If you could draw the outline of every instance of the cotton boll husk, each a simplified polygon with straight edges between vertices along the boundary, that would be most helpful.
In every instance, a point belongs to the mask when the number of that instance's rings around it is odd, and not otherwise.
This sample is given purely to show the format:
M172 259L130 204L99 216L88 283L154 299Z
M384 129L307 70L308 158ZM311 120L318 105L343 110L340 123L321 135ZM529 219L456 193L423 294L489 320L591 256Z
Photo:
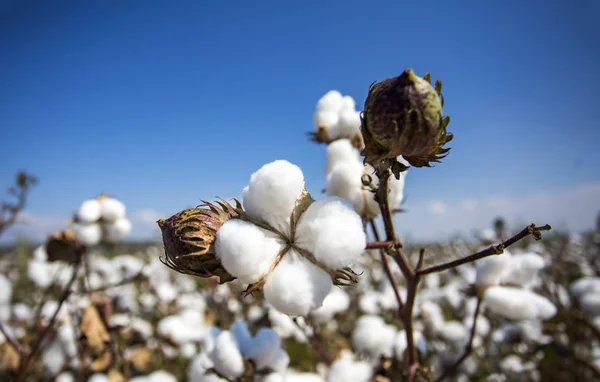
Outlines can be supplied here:
M572 283L570 288L570 292L574 297L578 297L586 293L594 292L595 293L600 293L600 277L584 277L577 280Z
M596 293L592 292L593 293L587 293L583 295L580 299L580 305L582 310L593 316L600 315L600 293Z
M131 232L132 226L131 222L126 218L121 218L113 222L105 225L106 235L106 241L113 243L120 241L127 235Z
M361 122L360 113L354 110L347 109L340 112L338 122L340 130L340 136L346 137L350 137L355 134L359 134L360 130Z
M358 382L369 382L373 374L372 366L367 363L360 361L355 362L350 359L341 359L336 361L332 364L327 377L327 382L345 382L349 381Z
M274 233L263 229L251 223L237 219L231 219L224 223L217 232L215 248L217 257L221 262L224 268L232 275L238 278L240 282L248 284L254 283L258 281L267 273L278 254L285 246Z
M264 294L266 301L276 309L283 313L290 315L299 315L303 316L322 305L324 299L333 285L329 274L324 271L307 260L293 250L289 250L287 254L283 257L267 280L264 286Z
M362 166L362 161L360 158L360 154L359 150L355 148L352 144L349 139L339 139L327 145L327 150L326 171L327 175L337 164L349 162L354 164L358 164Z
M344 98L340 92L336 90L330 90L317 101L316 110L322 110L333 111L337 113L344 105L348 101L344 101Z
M93 246L98 244L102 239L102 235L103 235L101 227L99 224L94 223L92 224L83 225L81 224L77 224L74 229L77 240L82 244L86 246Z
M260 328L256 335L251 341L251 345L246 348L246 353L241 354L254 361L258 370L260 370L268 366L269 362L274 359L277 355L281 345L281 339L277 332L270 328Z
M512 256L511 265L511 269L503 281L509 283L523 286L531 283L536 277L539 270L545 267L545 261L540 255L533 253L516 254Z
M109 197L100 200L101 210L102 217L105 222L114 222L126 216L126 209L124 204L119 200L115 198Z
M513 320L549 319L556 314L556 308L549 300L530 291L518 288L497 286L487 288L484 295L484 300L489 310L494 313Z
M258 170L252 174L248 185L243 189L243 205L246 213L252 217L264 221L274 228L285 234L289 234L290 216L294 208L296 200L300 195L304 188L304 175L299 167L285 160L277 160L263 166Z
M212 361L215 369L222 375L231 380L237 379L244 374L244 362L241 354L233 337L229 331L223 331L216 337L215 346L210 355Z
M366 237L360 216L338 197L330 197L329 198L312 203L300 218L297 225L296 234L296 243L299 247L312 253L317 260L332 270L343 268L357 261L360 255L364 252L366 245Z
M512 255L505 249L503 254L490 256L477 261L476 266L477 273L475 282L477 286L498 285L507 275L511 269Z
M331 292L327 295L321 307L315 310L311 314L312 318L318 323L324 323L331 320L336 313L344 311L349 308L350 302L350 298L347 293L339 288L332 288Z
M382 355L390 357L393 353L393 347L396 340L397 331L393 326L385 324L381 317L372 315L363 315L356 323L351 339L353 347L359 351L365 352L375 359Z
M91 199L85 201L81 204L77 213L77 220L84 224L94 223L100 219L102 211L100 202L96 199Z

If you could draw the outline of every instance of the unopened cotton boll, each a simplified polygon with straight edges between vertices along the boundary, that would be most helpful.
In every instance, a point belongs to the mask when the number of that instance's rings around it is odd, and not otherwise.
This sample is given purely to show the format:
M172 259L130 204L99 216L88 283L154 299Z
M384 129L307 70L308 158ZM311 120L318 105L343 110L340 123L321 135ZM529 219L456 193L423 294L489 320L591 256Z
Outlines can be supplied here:
M267 302L280 312L290 315L305 315L312 310L321 306L324 299L333 285L329 274L324 271L300 255L294 250L290 250L282 259L267 280L264 286L264 295Z
M298 246L312 253L318 261L333 270L345 267L356 261L366 248L366 238L361 219L341 198L331 197L326 199L314 202L302 215L298 221L296 233L296 242Z
M278 239L277 235L269 231L263 229L251 223L237 219L231 219L224 223L217 232L215 247L216 256L221 262L226 271L239 279L241 283L250 284L259 281L269 270L278 253L284 248L284 244Z
M498 315L514 320L527 320L540 319L544 320L553 317L556 313L556 307L547 299L530 291L518 288L497 286L492 286L485 291L484 300L489 310Z
M131 232L132 226L131 222L125 218L120 218L114 222L105 225L106 233L106 240L109 242L118 242Z
M350 359L341 359L336 361L332 364L327 377L327 382L345 382L349 381L358 382L368 382L373 374L372 367L368 363L360 361L355 362Z
M296 200L300 195L304 188L304 175L299 167L285 160L278 160L262 166L259 170L252 174L248 185L243 189L243 206L247 214L256 219L262 220L274 228L285 234L289 234L290 216L294 208Z
M100 200L102 217L105 222L114 222L120 219L125 217L126 213L126 209L124 204L120 200L111 197L107 197Z
M77 220L84 224L89 224L97 222L101 218L102 211L100 202L96 199L91 199L83 202L79 208L77 215Z
M95 246L101 242L103 233L100 225L95 223L85 225L79 224L75 226L75 232L77 240L82 244L86 246Z
M229 331L223 331L216 337L215 346L210 355L212 361L215 369L222 375L230 380L234 380L242 376L244 372L244 362L241 354L233 337Z

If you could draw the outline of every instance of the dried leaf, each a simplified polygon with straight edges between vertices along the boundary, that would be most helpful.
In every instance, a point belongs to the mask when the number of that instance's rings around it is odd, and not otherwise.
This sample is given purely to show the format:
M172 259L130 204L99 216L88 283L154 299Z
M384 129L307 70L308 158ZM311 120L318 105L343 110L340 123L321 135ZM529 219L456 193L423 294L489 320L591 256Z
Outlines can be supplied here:
M18 369L20 357L16 350L7 342L0 345L0 370L16 370Z
M136 371L143 373L149 372L152 368L152 352L149 348L141 347L134 350L129 359Z

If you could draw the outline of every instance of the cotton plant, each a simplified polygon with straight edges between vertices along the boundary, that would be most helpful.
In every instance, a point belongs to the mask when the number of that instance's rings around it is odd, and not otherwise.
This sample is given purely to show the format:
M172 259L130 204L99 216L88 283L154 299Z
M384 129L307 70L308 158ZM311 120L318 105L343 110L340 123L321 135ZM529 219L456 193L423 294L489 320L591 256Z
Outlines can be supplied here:
M90 247L100 244L101 242L114 243L121 241L126 235L130 233L132 226L131 222L126 216L126 208L123 202L106 194L103 194L97 198L85 200L80 206L77 212L74 220L75 224L74 228L77 238L81 244Z
M356 110L356 104L353 98L349 95L343 96L338 90L330 90L318 100L313 116L313 125L315 130L311 135L314 141L319 142L330 143L339 139L347 139L352 142L353 146L359 149L364 147L360 130L361 122L360 112Z
M570 293L578 301L581 310L595 317L600 316L600 277L585 277L575 280L570 287Z

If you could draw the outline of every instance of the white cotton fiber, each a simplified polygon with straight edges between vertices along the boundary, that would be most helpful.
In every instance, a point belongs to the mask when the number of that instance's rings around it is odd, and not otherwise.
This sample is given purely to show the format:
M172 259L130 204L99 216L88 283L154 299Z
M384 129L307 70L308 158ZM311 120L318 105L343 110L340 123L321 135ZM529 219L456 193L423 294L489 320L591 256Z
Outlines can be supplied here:
M600 293L600 277L585 277L577 280L572 283L570 287L570 293L575 297L579 297L587 293L593 292L594 293Z
M404 358L404 354L407 347L406 330L399 330L396 336L393 347L395 356L398 360L402 360ZM413 342L415 343L415 347L418 349L421 354L426 354L428 345L423 333L417 330L414 330L413 335Z
M289 356L285 350L279 348L275 354L275 356L265 362L263 368L267 369L267 368L272 370L278 373L284 374L290 362Z
M132 226L131 222L126 218L121 218L113 222L105 225L106 235L106 240L113 243L117 242L121 240L128 234L131 232Z
M339 139L327 145L326 173L329 173L337 164L349 162L356 164L362 165L362 160L360 159L360 155L359 150L355 148L352 144L349 139Z
M317 267L308 260L297 254L294 250L290 250L279 263L273 272L268 278L264 286L264 295L267 302L280 312L290 315L306 315L312 310L321 306L325 297L329 292L332 286L332 282L329 274Z
M355 362L350 359L341 359L336 361L332 364L327 377L327 382L345 382L349 381L358 382L368 382L373 374L372 366L367 363L362 361Z
M115 198L109 197L100 200L102 215L103 220L107 222L114 222L119 219L124 218L126 214L126 209L124 204L119 200Z
M245 353L242 353L244 356L254 361L258 371L268 366L270 362L276 358L280 349L281 343L281 339L277 332L270 328L260 328L256 335L251 341L251 345L247 348Z
M101 206L100 202L96 199L91 199L83 202L79 208L77 214L77 218L81 223L86 224L95 223L100 219L101 215Z
M352 96L346 95L342 97L342 100L339 111L344 111L348 110L355 111L356 109L356 103Z
M331 289L331 291L325 298L321 307L315 310L311 314L312 318L318 323L324 323L330 321L336 313L344 311L349 308L350 302L350 298L346 292L339 288L336 287Z
M556 311L556 307L547 299L528 290L512 287L492 286L485 291L484 300L489 310L498 315L514 320L519 320L548 319L555 315Z
M389 357L393 355L393 350L396 339L397 331L395 327L386 324L381 317L372 315L364 315L357 321L352 334L352 345L357 351L366 353L375 359L382 355Z
M327 134L327 138L332 139L337 139L340 135L339 115L338 112L326 110L316 110L313 116L313 124L316 130L325 129Z
M580 299L580 305L582 310L593 316L600 315L600 293L596 293L592 292L593 293L587 293L583 295Z
M467 343L469 334L468 330L461 322L457 321L449 321L445 322L439 333L442 338L448 342L452 343L455 347L462 347Z
M509 283L523 286L529 284L536 279L537 274L539 270L545 267L545 260L539 255L535 253L526 253L522 254L517 254L512 256L511 263L511 269L503 281Z
M300 195L304 187L304 175L299 167L284 160L278 160L265 165L260 169L252 174L248 185L243 189L243 206L247 214L254 218L267 222L270 226L285 234L289 234L289 229L290 217L297 199Z
M512 256L506 249L503 254L497 255L492 255L479 260L475 263L476 267L476 285L479 286L498 285L508 275L511 270L511 266Z
M337 164L327 175L325 189L327 195L340 197L348 202L352 205L355 212L362 216L365 216L365 206L367 202L367 198L373 199L373 194L363 189L362 180L364 166L360 163L346 162Z
M338 124L340 129L340 135L346 137L350 137L356 134L360 134L360 128L361 124L360 113L352 109L348 109L340 111L339 118Z
M344 98L340 92L336 90L330 90L317 101L316 110L322 110L333 111L337 112L341 109L345 102Z
M332 270L343 268L356 262L365 249L366 245L366 236L363 229L362 221L359 215L339 198L335 197L330 197L315 202L307 209L298 222L296 233L296 243L299 247L312 253L318 261Z
M223 331L216 337L215 346L210 355L212 361L215 369L222 375L231 380L235 380L244 374L244 362L236 343L233 337L229 331Z
M97 245L101 241L103 233L100 225L95 223L85 225L81 224L77 224L74 229L77 240L82 244L86 246L92 246Z
M283 243L279 241L275 234L258 227L251 223L237 219L231 219L224 223L217 232L215 247L216 254L225 269L232 275L238 278L240 282L247 284L254 283L258 281L267 273L276 257L284 247Z

